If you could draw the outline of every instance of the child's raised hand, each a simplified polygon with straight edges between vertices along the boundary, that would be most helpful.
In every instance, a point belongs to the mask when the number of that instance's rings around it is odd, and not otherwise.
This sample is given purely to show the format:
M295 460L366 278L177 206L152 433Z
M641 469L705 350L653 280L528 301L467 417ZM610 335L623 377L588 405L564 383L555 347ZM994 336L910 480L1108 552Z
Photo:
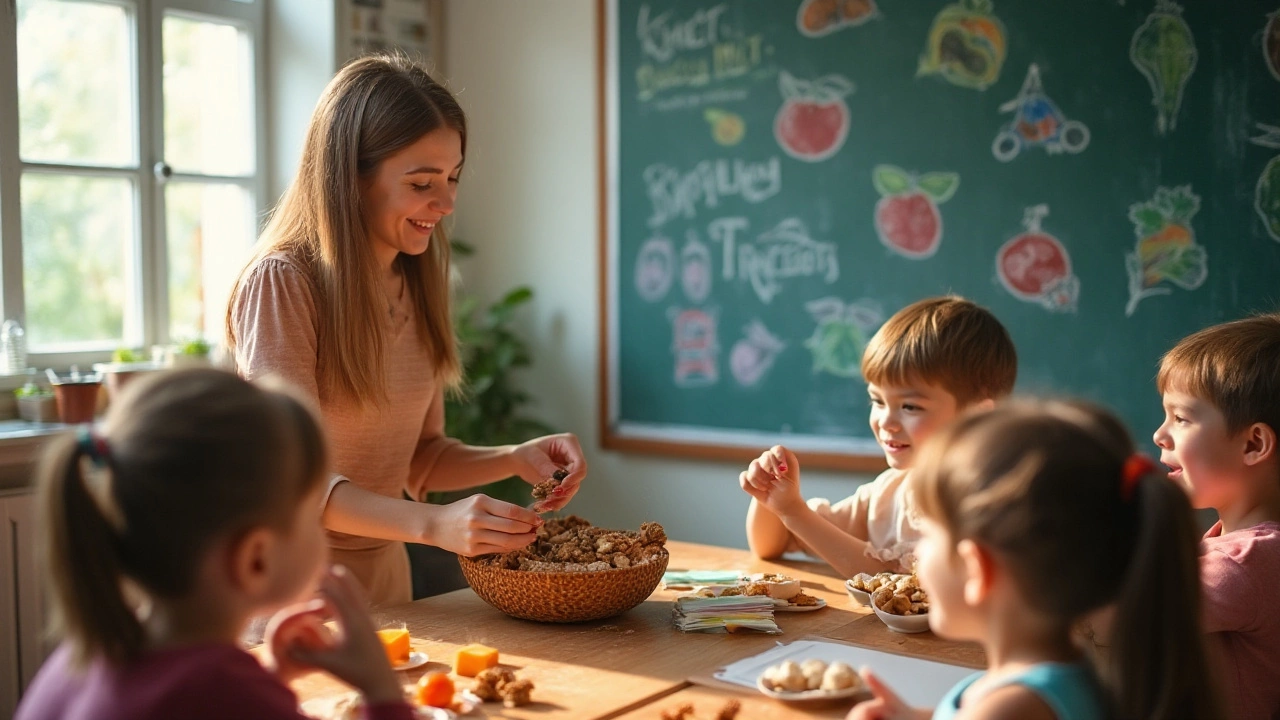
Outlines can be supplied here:
M319 598L287 607L278 612L270 619L265 632L265 643L276 673L282 682L286 683L316 668L293 660L292 651L296 648L313 651L320 651L333 648L335 641L333 634L324 624L327 614L325 603Z
M931 717L933 711L919 709L908 705L891 689L886 685L871 671L864 667L859 673L873 695L872 699L860 703L853 708L847 716L845 720L923 720Z
M321 582L320 593L323 599L318 606L284 611L278 624L274 618L268 631L269 645L285 680L283 673L319 669L328 672L361 691L369 704L404 700L404 695L400 683L391 667L368 612L363 590L352 574L343 566L333 566ZM339 633L314 634L316 624L328 631L320 622L326 614L337 620Z
M742 489L763 505L778 515L785 515L795 508L804 504L799 487L800 472L798 459L791 451L782 446L774 446L752 462L747 470L740 475L740 485Z

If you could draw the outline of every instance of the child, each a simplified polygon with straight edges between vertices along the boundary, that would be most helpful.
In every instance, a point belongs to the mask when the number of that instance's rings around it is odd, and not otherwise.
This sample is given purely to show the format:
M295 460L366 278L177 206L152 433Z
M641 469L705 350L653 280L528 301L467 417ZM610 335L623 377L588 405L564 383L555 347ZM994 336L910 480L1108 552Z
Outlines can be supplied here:
M319 517L325 480L325 450L319 427L306 408L288 394L260 389L227 372L205 369L160 374L131 384L97 431L84 426L79 433L55 440L42 464L38 480L39 528L46 551L55 620L63 640L34 680L17 712L17 720L90 719L219 719L238 717L301 719L294 694L282 683L302 671L320 667L362 691L370 708L369 718L407 720L413 716L364 608L362 593L349 573L337 567L320 584L325 606L340 624L342 638L326 637L321 608L310 603L278 616L271 646L279 663L274 676L235 644L249 617L283 608L313 588L325 562L325 541Z
M1186 490L1194 507L1216 509L1219 520L1205 535L1200 548L1205 630L1221 652L1218 656L1231 717L1246 720L1280 717L1280 615L1274 611L1280 600L1280 454L1276 447L1280 424L1280 314L1268 314L1211 327L1187 337L1162 358L1157 380L1166 417L1153 436L1171 478Z
M961 681L933 711L932 718L1017 718L1027 720L1172 720L1177 717L1210 720L1224 716L1215 704L1197 623L1199 608L1194 521L1185 496L1160 476L1151 460L1135 454L1133 444L1119 420L1100 410L1074 404L1011 405L964 417L932 440L913 472L912 484L924 534L918 546L920 583L930 598L929 625L940 636L983 643L989 669ZM1117 603L1115 640L1107 668L1095 670L1072 642L1072 623L1113 600ZM876 698L854 707L849 719L930 718L930 712L907 707L869 671L863 673Z
M960 297L952 296L921 300L899 311L878 330L865 349L861 369L871 401L870 425L890 468L834 507L824 498L805 503L799 491L800 465L794 453L778 445L761 455L740 478L740 485L752 498L746 523L749 546L758 557L773 558L787 551L802 550L822 558L846 578L862 572L911 569L912 549L920 534L912 522L906 480L918 446L969 406L989 407L1012 391L1016 375L1016 351L1006 330L989 311Z

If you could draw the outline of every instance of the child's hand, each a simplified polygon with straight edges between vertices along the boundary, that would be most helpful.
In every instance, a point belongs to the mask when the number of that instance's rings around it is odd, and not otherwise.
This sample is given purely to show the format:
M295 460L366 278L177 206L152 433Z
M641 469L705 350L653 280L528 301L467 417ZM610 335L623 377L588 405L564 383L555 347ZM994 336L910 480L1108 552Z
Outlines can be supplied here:
M866 668L862 668L859 673L873 695L873 699L862 702L855 706L847 716L845 720L913 720L929 718L933 712L915 708L908 705L872 672Z
M324 623L328 611L320 598L284 608L271 618L265 631L265 643L276 673L282 682L287 683L316 668L298 662L291 657L294 648L312 651L331 650L336 643L333 634Z
M799 488L800 471L798 459L791 451L781 446L774 446L752 462L748 469L740 475L740 487L762 505L781 517L789 514L805 504Z
M322 580L320 590L322 601L320 607L283 613L284 617L268 632L270 647L282 674L286 672L296 673L311 669L324 670L361 691L368 704L397 701L403 701L404 695L400 683L391 667L368 612L363 590L352 574L342 566L333 566ZM340 633L336 636L313 635L315 627L323 617L322 612L336 619Z

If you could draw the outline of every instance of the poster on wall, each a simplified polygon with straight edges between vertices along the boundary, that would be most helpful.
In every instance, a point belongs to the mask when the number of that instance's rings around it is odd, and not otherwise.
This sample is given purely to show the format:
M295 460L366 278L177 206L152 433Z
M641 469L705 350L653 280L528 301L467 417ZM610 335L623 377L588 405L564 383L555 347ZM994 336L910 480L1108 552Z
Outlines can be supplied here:
M340 0L341 13L347 19L342 25L343 33L339 52L345 61L370 53L392 50L403 51L411 57L423 61L432 69L440 66L440 31L442 15L442 0Z

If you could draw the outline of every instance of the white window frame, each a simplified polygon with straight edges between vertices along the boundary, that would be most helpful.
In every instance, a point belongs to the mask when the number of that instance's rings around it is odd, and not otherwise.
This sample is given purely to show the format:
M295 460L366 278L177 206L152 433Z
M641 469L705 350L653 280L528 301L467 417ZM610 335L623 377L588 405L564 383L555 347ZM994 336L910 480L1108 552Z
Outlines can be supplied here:
M107 360L117 345L146 348L176 340L169 337L167 230L165 220L165 181L232 183L251 191L258 226L268 205L268 160L269 156L265 0L90 0L126 8L134 18L133 75L138 156L136 166L101 168L58 163L25 162L20 158L18 126L16 0L0 0L0 319L17 317L26 327L24 288L20 185L23 172L68 173L128 178L135 183L135 236L133 244L133 297L126 299L124 335L120 342L29 355L30 366L64 368L75 363L86 368L94 362ZM252 113L256 138L254 175L244 177L175 173L161 177L164 166L163 53L162 43L163 19L169 13L232 24L250 33L254 78ZM206 339L214 344L221 342L221 333L215 328Z

